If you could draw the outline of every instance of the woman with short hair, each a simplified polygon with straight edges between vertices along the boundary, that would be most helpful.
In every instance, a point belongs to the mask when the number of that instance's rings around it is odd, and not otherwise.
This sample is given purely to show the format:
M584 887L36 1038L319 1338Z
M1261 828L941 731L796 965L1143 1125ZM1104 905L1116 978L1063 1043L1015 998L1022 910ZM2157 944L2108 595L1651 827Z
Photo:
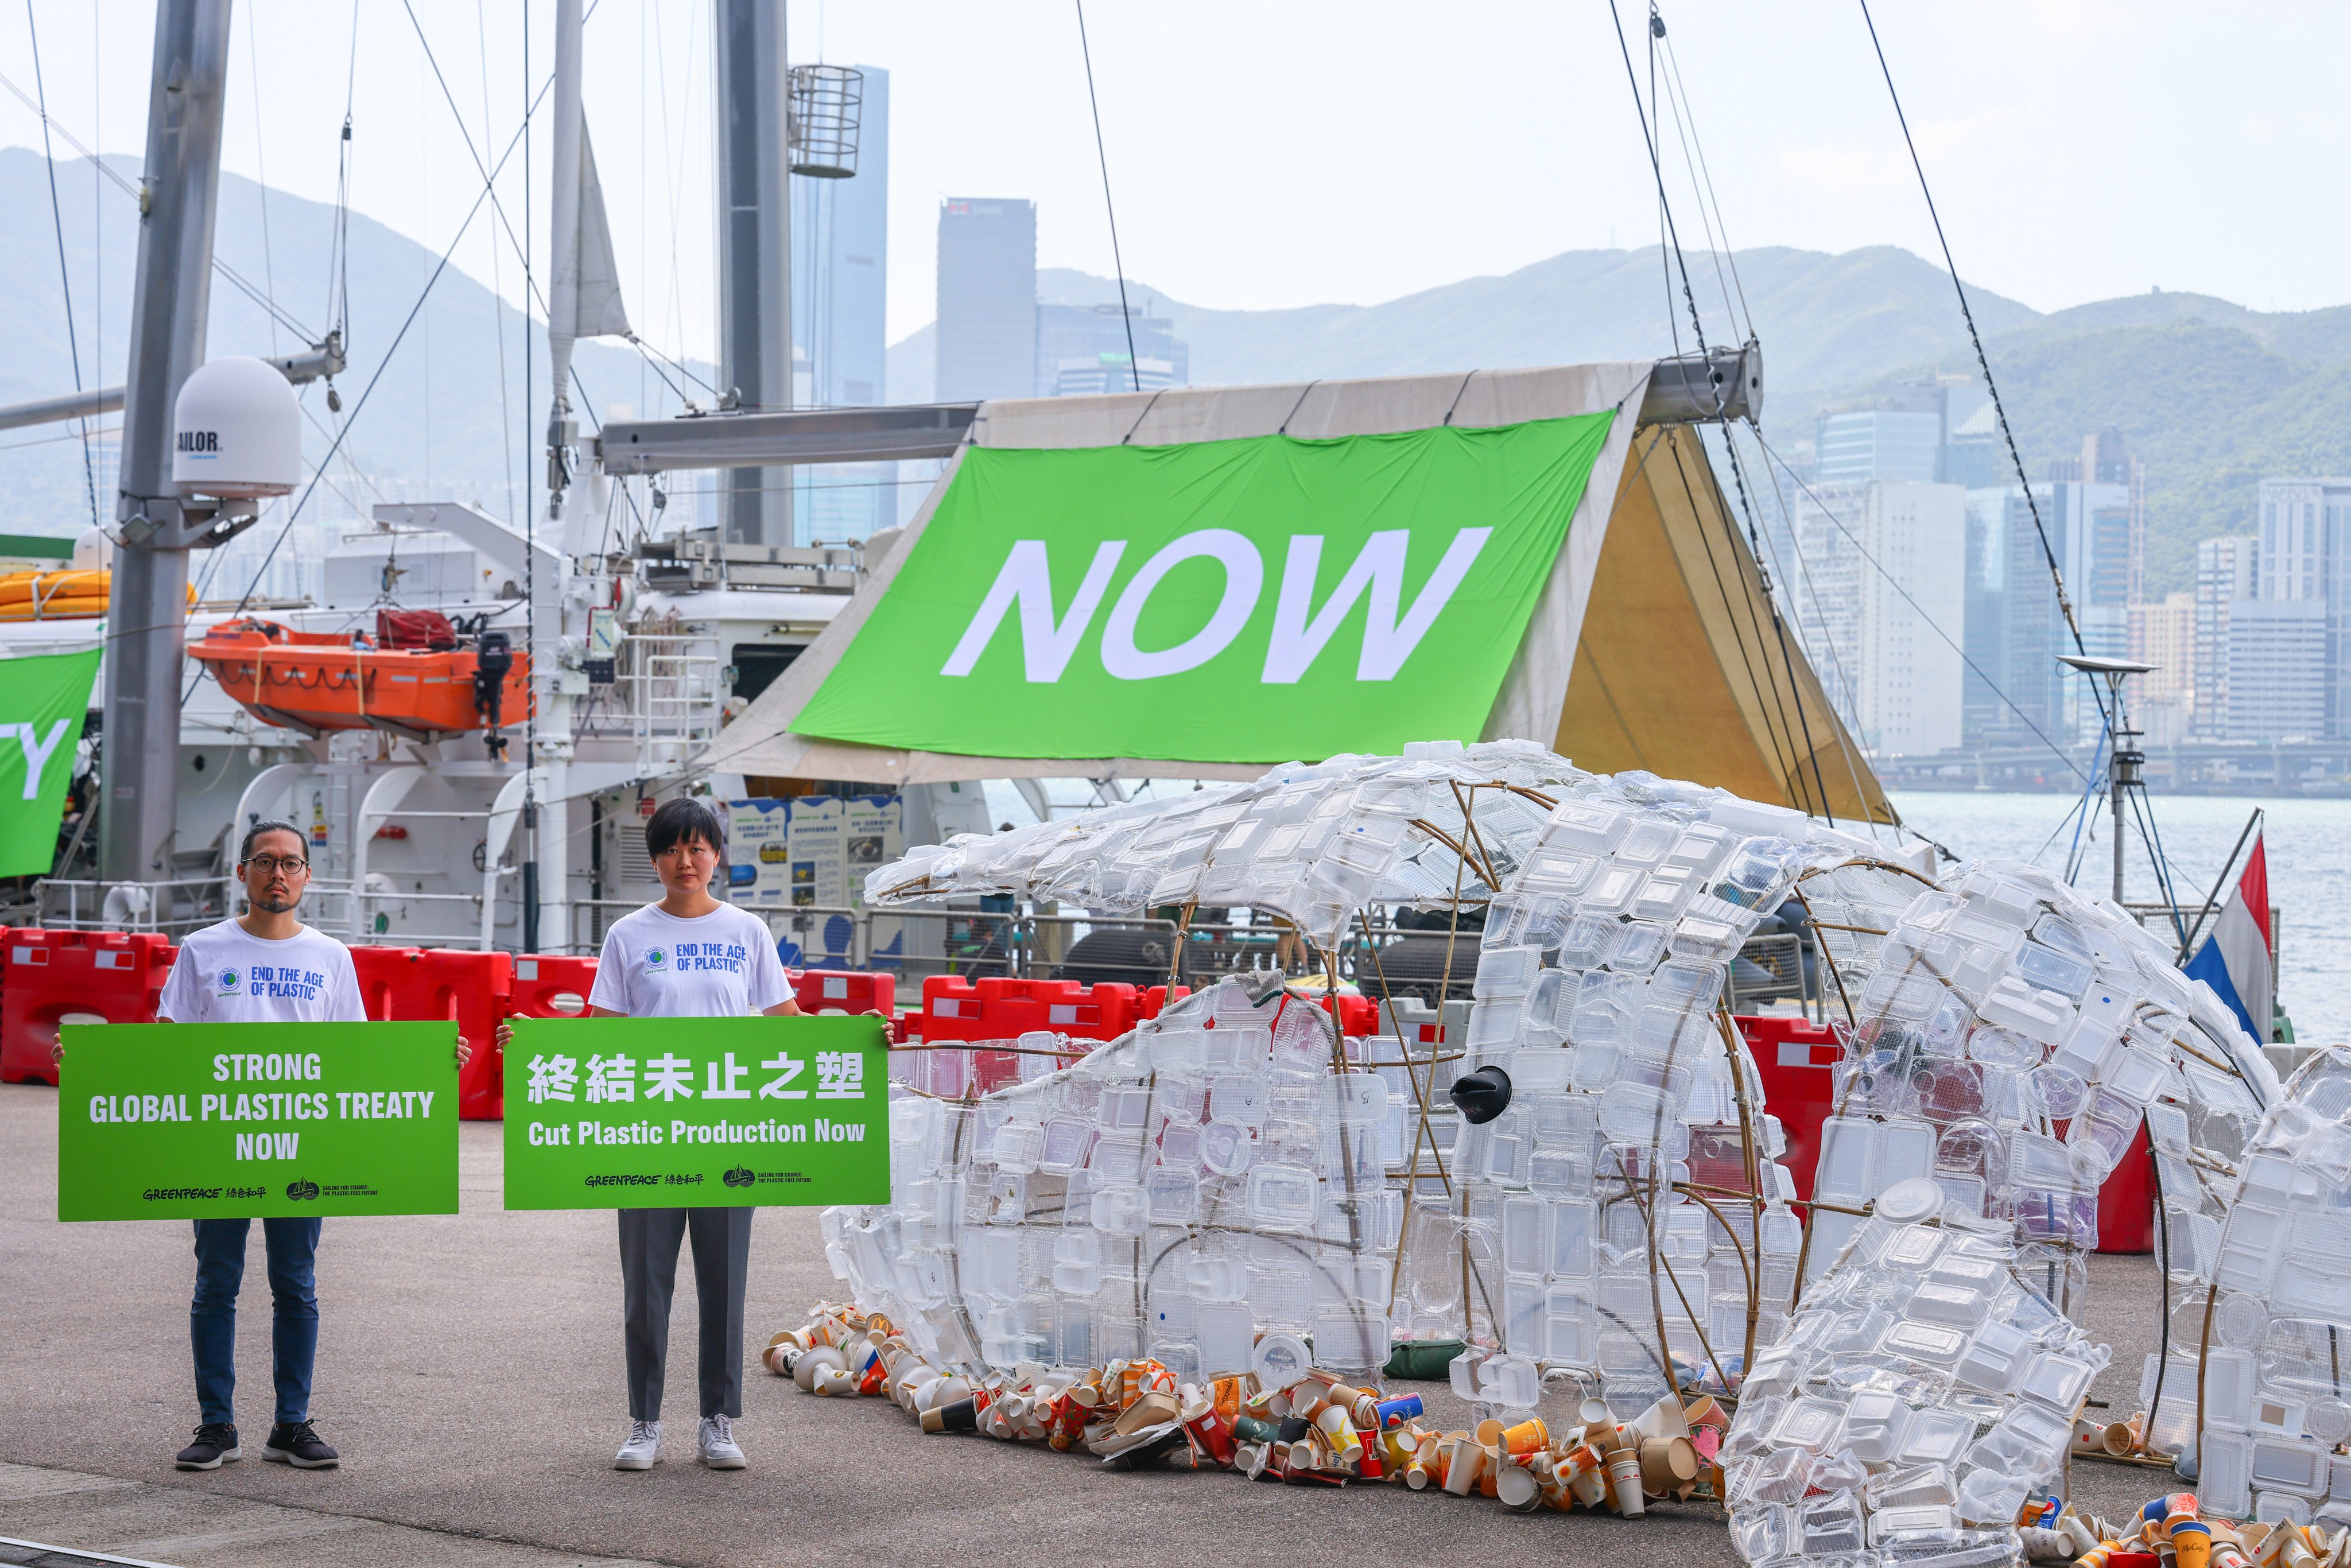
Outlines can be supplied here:
M701 800L680 798L663 803L645 826L645 844L665 895L616 921L607 932L590 999L590 1016L608 1018L705 1018L799 1014L790 982L764 921L712 895L711 888L726 868L724 836L717 813ZM742 1469L747 1461L731 1426L741 1415L745 1294L753 1208L749 1207L622 1208L618 1223L624 1299L624 1333L631 1427L613 1464L623 1470L648 1470L659 1458L671 1304L681 1243L691 1238L699 1312L699 1459L713 1469ZM695 956L691 966L675 961L681 947ZM501 1027L502 1048L511 1032Z

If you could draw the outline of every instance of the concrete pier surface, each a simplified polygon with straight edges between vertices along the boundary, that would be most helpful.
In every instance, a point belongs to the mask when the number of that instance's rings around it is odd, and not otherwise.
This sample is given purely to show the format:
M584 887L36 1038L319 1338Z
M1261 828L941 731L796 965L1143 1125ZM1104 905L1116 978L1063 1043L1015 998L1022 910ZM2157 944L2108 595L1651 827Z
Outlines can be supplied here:
M1664 1505L1637 1521L1591 1514L1513 1515L1496 1504L1372 1485L1334 1489L1253 1485L1232 1474L1110 1472L1090 1458L974 1437L925 1437L886 1399L814 1399L758 1366L765 1340L838 1289L823 1261L814 1210L763 1209L755 1225L746 1343L745 1471L706 1471L694 1460L695 1324L690 1257L681 1260L664 1462L644 1474L610 1469L627 1427L615 1218L610 1211L506 1213L500 1207L500 1127L464 1124L461 1214L453 1218L328 1219L317 1263L322 1330L311 1414L343 1466L308 1473L258 1459L269 1412L269 1301L256 1227L239 1318L239 1421L250 1458L210 1473L179 1473L171 1463L196 1423L186 1316L194 1270L185 1222L59 1223L56 1220L56 1092L41 1086L4 1085L0 1106L0 1535L200 1568L321 1563L509 1568L614 1563L778 1567L849 1562L1015 1566L1206 1554L1221 1563L1487 1563L1533 1552L1590 1561L1736 1568L1721 1511L1711 1504ZM2146 1258L2095 1259L2093 1335L2116 1352L2094 1395L2126 1416L2160 1322L2155 1270ZM2076 1461L2073 1496L2109 1520L2179 1484L2168 1471ZM1464 1414L1441 1384L1415 1384L1439 1421Z

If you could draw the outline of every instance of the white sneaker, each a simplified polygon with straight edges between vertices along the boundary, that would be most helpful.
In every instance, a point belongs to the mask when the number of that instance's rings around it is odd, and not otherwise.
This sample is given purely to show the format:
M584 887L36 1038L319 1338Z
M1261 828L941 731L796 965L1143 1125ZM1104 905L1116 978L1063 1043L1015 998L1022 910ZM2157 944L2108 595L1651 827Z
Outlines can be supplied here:
M657 1460L663 1428L661 1421L632 1420L629 1436L616 1456L613 1468L621 1470L640 1471L650 1469Z
M730 1418L723 1415L702 1417L699 1429L699 1452L701 1462L713 1469L736 1469L746 1468L747 1458L733 1437Z

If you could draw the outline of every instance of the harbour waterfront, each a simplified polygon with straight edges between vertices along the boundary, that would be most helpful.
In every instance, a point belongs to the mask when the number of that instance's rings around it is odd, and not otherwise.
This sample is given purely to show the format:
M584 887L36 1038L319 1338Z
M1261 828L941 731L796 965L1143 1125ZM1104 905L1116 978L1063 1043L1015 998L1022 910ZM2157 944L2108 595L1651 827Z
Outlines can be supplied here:
M2263 808L2272 903L2278 910L2282 955L2278 994L2304 1045L2351 1040L2351 800L2156 795L2155 826L2176 873L2179 901L2192 907L2202 902L2252 810ZM1964 857L1993 856L2028 861L2062 874L2073 839L2069 798L2043 793L1903 790L1890 795L1905 821ZM2087 892L2105 893L2111 882L2110 818L2102 794L2093 807L2087 831L2092 840L2076 883ZM2126 845L2126 890L2130 900L2153 902L2161 898L2146 850L2133 827Z

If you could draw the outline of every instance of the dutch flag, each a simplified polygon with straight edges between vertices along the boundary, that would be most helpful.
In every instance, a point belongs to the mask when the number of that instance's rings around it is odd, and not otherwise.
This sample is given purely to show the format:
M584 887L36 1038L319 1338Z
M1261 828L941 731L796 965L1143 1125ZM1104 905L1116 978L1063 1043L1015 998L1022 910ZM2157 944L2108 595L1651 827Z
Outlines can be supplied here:
M2243 872L2194 957L2184 967L2188 977L2206 982L2237 1016L2241 1024L2256 1042L2267 1042L2273 1036L2273 946L2263 837L2255 836Z

